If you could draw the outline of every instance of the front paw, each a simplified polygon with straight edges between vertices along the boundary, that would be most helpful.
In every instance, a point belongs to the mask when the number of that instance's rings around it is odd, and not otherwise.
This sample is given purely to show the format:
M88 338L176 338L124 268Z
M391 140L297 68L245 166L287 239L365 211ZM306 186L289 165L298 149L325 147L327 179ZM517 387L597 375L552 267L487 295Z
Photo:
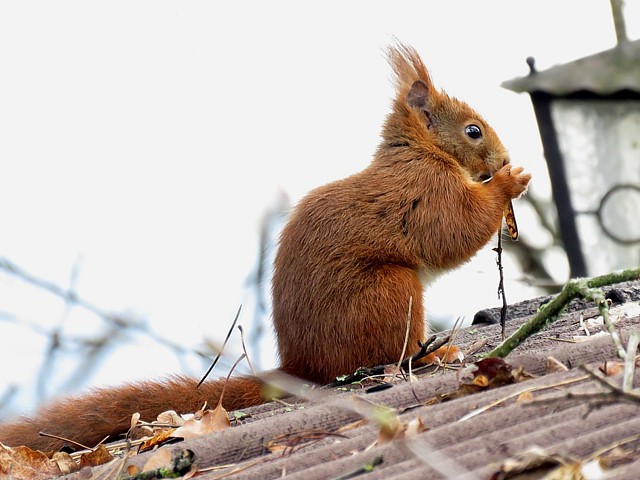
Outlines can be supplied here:
M516 198L526 192L528 185L531 179L531 174L525 173L523 167L512 167L509 163L495 173L493 180L496 184L505 191L509 199Z

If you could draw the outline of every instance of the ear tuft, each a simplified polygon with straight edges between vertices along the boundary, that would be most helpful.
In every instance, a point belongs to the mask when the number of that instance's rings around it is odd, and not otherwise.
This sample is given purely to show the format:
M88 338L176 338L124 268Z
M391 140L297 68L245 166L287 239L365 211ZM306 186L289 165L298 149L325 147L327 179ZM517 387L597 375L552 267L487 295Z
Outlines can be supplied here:
M412 85L410 90L407 95L406 101L410 107L425 110L427 109L428 91L429 90L427 84L421 80L416 80Z

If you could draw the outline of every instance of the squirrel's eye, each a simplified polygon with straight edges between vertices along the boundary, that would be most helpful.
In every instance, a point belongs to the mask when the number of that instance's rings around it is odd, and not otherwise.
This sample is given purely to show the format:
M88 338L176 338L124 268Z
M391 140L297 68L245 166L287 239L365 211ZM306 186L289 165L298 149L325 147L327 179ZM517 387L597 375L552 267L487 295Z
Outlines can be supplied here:
M482 138L482 132L479 126L475 125L476 124L472 124L465 127L465 133L472 139L476 140Z

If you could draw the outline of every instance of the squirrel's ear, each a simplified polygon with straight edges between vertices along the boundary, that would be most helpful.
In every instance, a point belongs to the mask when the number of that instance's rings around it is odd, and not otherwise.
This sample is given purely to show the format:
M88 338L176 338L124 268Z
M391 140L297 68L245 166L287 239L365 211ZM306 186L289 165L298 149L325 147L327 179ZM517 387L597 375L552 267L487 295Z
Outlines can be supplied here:
M410 107L423 110L427 110L429 90L427 85L423 80L418 80L413 83L409 92L408 92L406 101Z

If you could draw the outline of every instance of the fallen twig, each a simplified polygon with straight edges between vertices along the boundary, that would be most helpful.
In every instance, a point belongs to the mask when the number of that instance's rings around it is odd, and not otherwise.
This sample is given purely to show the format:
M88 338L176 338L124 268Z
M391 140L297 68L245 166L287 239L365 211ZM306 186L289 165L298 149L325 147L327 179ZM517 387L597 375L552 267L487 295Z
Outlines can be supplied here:
M579 368L584 371L592 377L595 380L607 388L616 396L623 399L630 401L634 403L640 403L640 393L633 391L626 391L622 388L612 382L601 373L599 371L590 369L584 365L581 365Z
M547 385L528 387L518 390L504 397L498 399L492 402L477 408L469 412L461 417L458 422L466 421L499 405L511 399L516 398L523 394L556 388L581 382L590 378L587 375L562 381Z
M505 357L529 337L545 328L556 320L572 299L579 297L595 301L601 313L606 322L608 321L608 303L599 289L603 286L628 281L640 279L640 268L621 271L591 278L582 278L569 281L558 295L548 303L542 306L534 316L503 342L493 350L485 355L489 357ZM617 352L624 351L620 344L616 344ZM612 337L615 341L620 339L616 332Z
M195 389L199 388L206 379L213 369L219 360L224 350L234 328L239 318L240 313L243 305L240 305L237 312L233 322L229 330L221 348L214 360L210 366L197 385Z
M628 391L633 390L633 383L637 349L640 342L640 332L634 330L630 334L628 341L625 363L623 383L623 390Z
M397 367L398 363L394 363L367 368L361 368L351 374L340 377L335 381L327 385L328 388L332 388L347 385L361 381L366 378L377 376L384 375L386 370L391 367ZM411 356L404 359L400 364L400 368L407 369L409 365L427 356L447 343L451 339L449 335L438 338L436 335L432 335L423 343L419 343L420 350Z
M247 351L244 339L244 331L242 326L238 324L238 327L237 327L240 332L241 336L241 342L244 354L245 354L247 362L253 375L256 376L256 370L255 370L248 354Z
M403 347L398 364L398 368L399 370L405 355L410 331L412 315L412 308L413 298L411 295L409 298L409 304L407 318L407 323L404 341L403 343Z
M366 473L373 471L375 467L383 463L383 458L381 455L374 458L373 460L362 467L356 470L336 478L335 480L344 480L351 479Z
M436 335L431 335L424 343L420 343L420 350L410 357L404 360L401 364L401 368L406 368L410 362L413 363L425 357L434 352L446 344L450 341L451 335L442 336L438 338Z
M506 337L505 329L506 325L506 318L508 310L508 305L504 288L504 276L502 260L502 254L503 250L502 245L502 240L501 229L498 233L498 242L497 247L493 249L497 253L496 262L499 273L499 281L497 293L498 293L498 298L502 300L502 304L500 312L501 335L503 342Z

